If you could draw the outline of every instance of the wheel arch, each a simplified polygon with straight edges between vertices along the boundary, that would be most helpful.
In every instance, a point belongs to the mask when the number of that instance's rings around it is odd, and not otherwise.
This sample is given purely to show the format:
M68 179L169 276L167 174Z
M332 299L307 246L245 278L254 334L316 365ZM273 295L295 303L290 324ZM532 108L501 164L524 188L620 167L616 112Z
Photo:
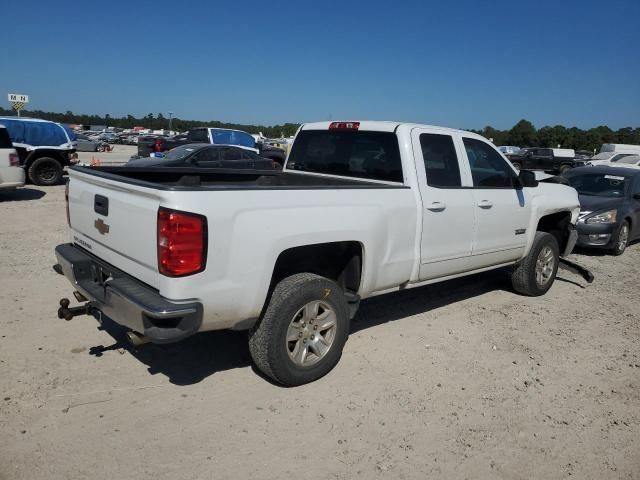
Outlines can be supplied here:
M34 161L40 158L46 157L51 158L59 162L61 166L64 166L66 162L62 154L58 150L52 149L37 149L28 153L25 160L24 166L28 170Z
M270 285L271 291L278 282L287 277L299 273L314 273L335 281L346 291L357 292L360 288L362 281L364 254L364 245L358 241L339 241L323 243L303 245L289 248L281 252L277 258L272 273Z
M569 229L567 228L571 221L571 211L561 211L549 214L543 216L539 219L536 227L536 231L543 231L551 234L556 238L561 252L563 252L569 239Z

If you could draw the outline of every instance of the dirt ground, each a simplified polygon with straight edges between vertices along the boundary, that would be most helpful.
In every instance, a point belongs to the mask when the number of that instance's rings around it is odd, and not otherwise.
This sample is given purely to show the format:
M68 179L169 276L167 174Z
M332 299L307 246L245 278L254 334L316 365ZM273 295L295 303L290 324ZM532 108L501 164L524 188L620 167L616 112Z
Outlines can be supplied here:
M102 328L89 316L66 322L55 317L59 298L72 296L69 282L52 271L54 246L67 240L63 187L29 188L0 195L0 480L77 479L286 479L416 478L585 479L640 479L640 245L631 246L622 258L582 252L571 257L594 272L596 279L592 285L564 271L548 294L538 299L514 295L504 272L493 272L364 301L338 367L327 376L312 384L288 390L271 384L252 369L245 334L228 332L205 333L170 347L147 345L136 350L122 342L123 331L108 323Z

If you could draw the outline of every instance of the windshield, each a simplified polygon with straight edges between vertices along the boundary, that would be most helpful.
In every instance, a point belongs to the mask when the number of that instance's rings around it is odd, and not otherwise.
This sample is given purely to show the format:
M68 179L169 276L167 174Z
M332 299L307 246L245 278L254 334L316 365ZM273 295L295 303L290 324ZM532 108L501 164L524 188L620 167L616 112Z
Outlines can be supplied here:
M179 146L172 149L164 155L164 159L169 160L178 160L183 159L195 151L203 147L198 146L189 145L182 145L184 146Z
M630 178L621 175L617 175L597 173L585 173L587 174L574 175L567 177L570 185L576 189L579 194L606 197L620 197L624 196L625 190L625 185L629 183Z
M591 160L607 160L611 158L612 157L612 153L605 152L603 153L599 153L592 157Z

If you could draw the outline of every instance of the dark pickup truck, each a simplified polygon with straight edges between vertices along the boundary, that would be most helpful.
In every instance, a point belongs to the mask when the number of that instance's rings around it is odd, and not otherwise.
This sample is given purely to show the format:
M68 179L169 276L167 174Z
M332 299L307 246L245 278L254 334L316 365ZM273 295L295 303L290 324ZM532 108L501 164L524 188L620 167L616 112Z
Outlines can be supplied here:
M586 164L584 160L576 159L575 152L571 149L533 148L523 148L516 154L507 155L507 157L516 169L542 170L553 173L561 173L571 168L583 166Z
M284 150L268 145L256 142L254 138L246 132L228 129L203 127L190 130L186 135L178 135L173 137L153 136L140 137L138 141L138 157L149 157L153 153L162 153L182 145L196 143L207 143L214 144L235 145L252 149L263 158L269 159L283 165L286 157Z

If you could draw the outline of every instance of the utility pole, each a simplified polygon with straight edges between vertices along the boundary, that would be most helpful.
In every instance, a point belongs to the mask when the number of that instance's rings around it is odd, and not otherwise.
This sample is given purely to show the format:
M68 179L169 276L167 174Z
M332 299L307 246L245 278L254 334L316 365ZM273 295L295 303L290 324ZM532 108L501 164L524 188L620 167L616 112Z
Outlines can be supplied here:
M169 118L169 131L171 134L172 130L172 118L173 112L168 112Z

